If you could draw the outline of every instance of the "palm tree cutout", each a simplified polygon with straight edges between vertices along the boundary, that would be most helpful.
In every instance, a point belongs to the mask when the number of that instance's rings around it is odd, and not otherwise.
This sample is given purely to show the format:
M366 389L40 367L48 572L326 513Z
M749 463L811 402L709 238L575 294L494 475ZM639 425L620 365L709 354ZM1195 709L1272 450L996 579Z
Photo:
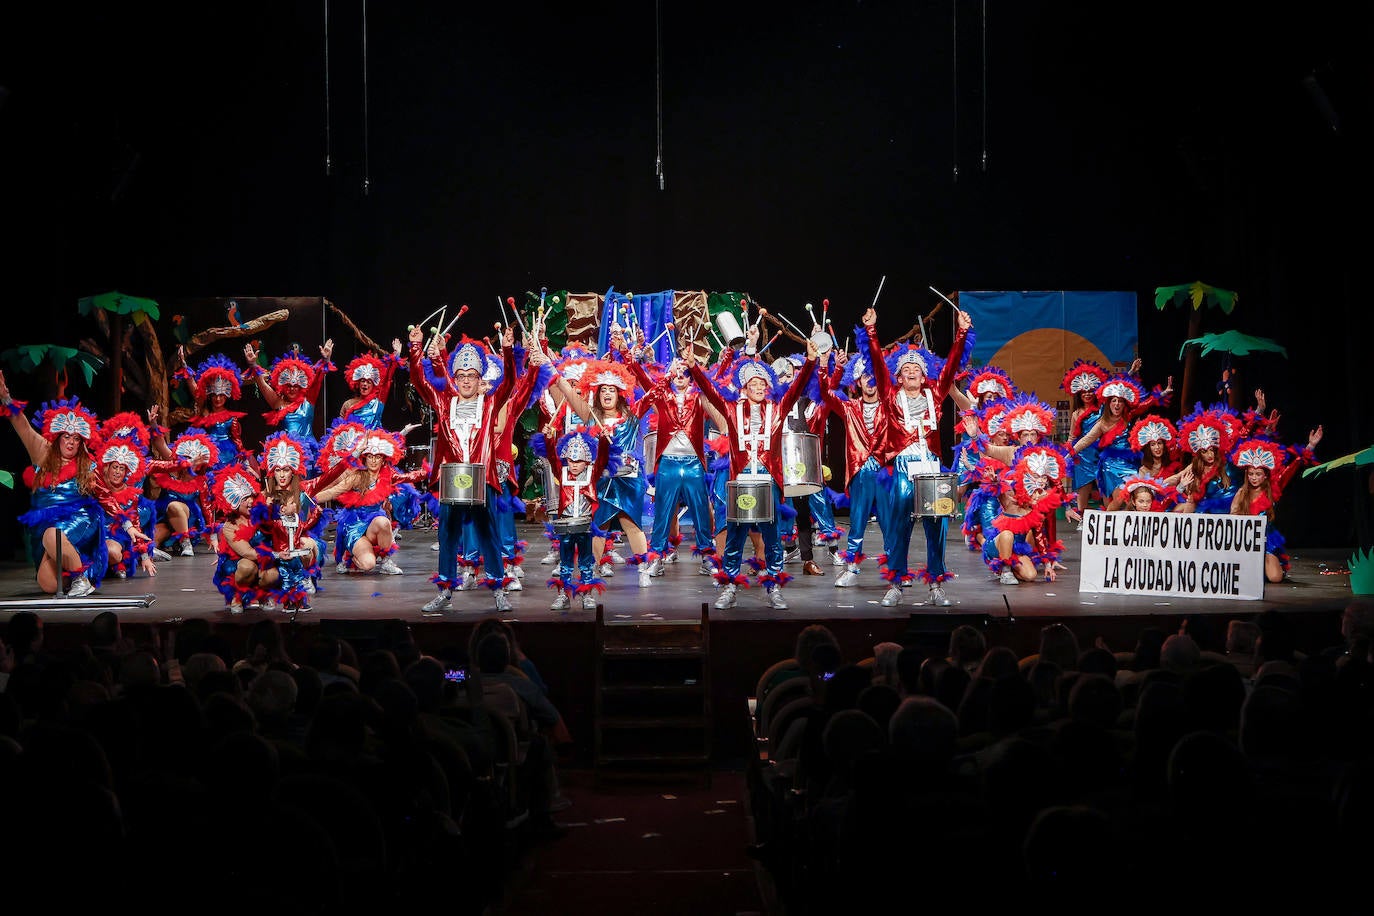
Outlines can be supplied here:
M133 355L133 341L129 338L125 323L126 317L141 339L143 358L138 387L154 397L149 402L165 403L165 371L153 323L160 319L160 308L155 300L127 295L115 291L78 299L79 314L94 317L106 338L108 358L113 376L109 407L112 415L122 410L122 396L125 389L125 354ZM163 389L161 398L147 388L157 388L160 383Z
M19 371L34 374L48 366L53 374L57 399L66 398L66 388L69 383L69 366L75 365L81 372L88 388L93 381L95 374L104 364L99 358L89 353L72 348L49 344L25 344L0 352L0 360Z
M1213 352L1220 352L1226 355L1222 379L1228 406L1239 410L1241 399L1240 369L1232 357L1243 357L1254 353L1273 352L1288 358L1285 347L1270 339L1248 335L1236 330L1229 330L1218 334L1210 333L1185 341L1180 351L1180 357L1197 352L1202 358Z
M1155 292L1155 307L1162 312L1170 303L1180 308L1190 303L1193 310L1189 317L1187 337L1190 343L1200 338L1202 311L1203 307L1218 308L1228 316L1234 309L1239 294L1196 281L1189 284L1157 288ZM1179 400L1180 414L1191 408L1193 401L1192 389L1195 379L1196 367L1199 351L1185 344L1186 355Z

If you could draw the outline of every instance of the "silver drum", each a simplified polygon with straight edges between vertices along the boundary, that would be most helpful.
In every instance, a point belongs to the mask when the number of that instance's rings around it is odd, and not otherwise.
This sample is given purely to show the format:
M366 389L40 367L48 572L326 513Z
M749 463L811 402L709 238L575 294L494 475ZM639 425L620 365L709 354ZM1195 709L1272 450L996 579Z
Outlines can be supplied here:
M755 481L737 480L727 482L727 522L740 524L771 523L774 519L773 485L771 480Z
M577 516L573 517L558 517L552 519L551 525L555 534L559 536L584 534L590 532L592 520L590 516Z
M783 478L783 496L788 497L805 497L820 492L824 487L820 437L815 434L791 431L783 432L781 447Z
M485 506L486 489L485 466L480 463L445 463L440 466L439 479L439 501L443 504L465 506Z
M916 475L912 476L914 499L913 516L954 517L957 504L958 477L952 473Z

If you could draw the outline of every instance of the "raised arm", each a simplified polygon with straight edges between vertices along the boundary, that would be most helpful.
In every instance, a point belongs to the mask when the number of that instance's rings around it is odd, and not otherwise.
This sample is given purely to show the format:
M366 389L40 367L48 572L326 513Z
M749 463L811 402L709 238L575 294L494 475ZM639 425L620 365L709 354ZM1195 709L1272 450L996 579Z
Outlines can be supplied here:
M245 343L243 350L248 366L248 372L252 377L265 402L271 409L276 410L281 408L283 403L280 394L269 384L267 370L258 363L259 354L252 343Z
M2 372L0 372L0 411L8 414L11 423L24 446L33 465L41 465L46 458L50 447L48 442L34 427L24 411L25 403L13 401Z

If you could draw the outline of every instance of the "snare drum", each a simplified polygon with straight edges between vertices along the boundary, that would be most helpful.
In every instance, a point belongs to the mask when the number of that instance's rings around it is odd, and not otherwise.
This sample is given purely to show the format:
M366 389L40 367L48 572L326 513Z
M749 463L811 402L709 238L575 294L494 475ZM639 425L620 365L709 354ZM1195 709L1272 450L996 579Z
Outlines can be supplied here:
M592 519L588 516L561 517L551 519L551 525L555 534L559 536L584 534L590 532Z
M938 517L953 517L957 502L957 475L950 473L939 474L920 474L912 476L914 500L913 516Z
M771 480L751 481L737 479L727 482L727 522L740 524L771 523L774 519L775 508L773 502L773 484Z
M782 435L781 450L783 477L783 496L788 497L805 497L820 492L824 486L820 437L811 433L787 431Z
M445 463L440 466L439 480L440 500L441 504L465 506L485 506L486 489L485 466L479 463Z

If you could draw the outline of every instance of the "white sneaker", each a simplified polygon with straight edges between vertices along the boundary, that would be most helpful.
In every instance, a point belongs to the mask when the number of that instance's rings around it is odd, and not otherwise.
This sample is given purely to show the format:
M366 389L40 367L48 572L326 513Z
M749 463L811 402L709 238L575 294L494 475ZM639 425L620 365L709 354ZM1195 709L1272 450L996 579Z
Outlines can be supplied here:
M1012 570L1009 568L1005 568L999 576L999 583L1003 585L1017 585L1019 581Z
M316 594L317 590L313 578L307 578L304 588L304 591L308 594Z
M639 570L638 579L638 586L641 588L648 588L652 585L651 575L649 569L642 565Z
M227 607L228 612L232 615L240 615L244 613L244 607L241 601L237 600L230 603Z
M430 548L431 551L438 552L440 548L437 541L431 545Z
M903 589L897 586L891 586L886 592L880 603L884 607L892 607L896 606L900 603L903 593Z
M560 592L550 605L550 609L556 611L563 611L569 609L571 602L567 592Z
M539 560L540 565L556 565L559 561L559 552L557 549L553 549Z
M727 609L732 608L736 605L737 599L737 586L733 583L724 585L719 596L714 603L714 607L718 609Z
M597 599L595 593L591 591L584 593L581 603L582 610L595 611L597 606Z
M679 560L676 550L671 551L667 552L664 558L664 562L668 564L676 564Z
M786 564L794 564L801 561L801 556L799 548L794 548L785 553L784 562Z
M498 589L494 591L496 610L502 612L507 612L513 609L505 589Z
M853 566L848 566L837 578L834 583L835 587L846 588L855 586L859 580L859 570Z
M178 552L178 556L185 557L194 557L194 546L189 538L182 542L181 546Z
M276 600L270 597L266 597L260 603L259 608L262 612L269 613L279 609Z
M846 562L840 554L840 552L832 550L831 553L831 561L832 565L838 567L845 566Z
M450 590L442 590L421 608L421 615L429 617L442 616L445 609L450 606L452 596Z
M79 598L87 596L95 592L95 588L87 577L83 575L73 579L67 593L67 597L72 598Z
M402 569L396 565L391 557L387 557L380 563L376 567L378 573L386 575L403 575Z
M787 609L788 605L784 599L781 587L774 587L769 592L767 598L767 602L770 607L777 609Z
M714 564L708 559L704 559L701 564L699 571L699 575L713 576L715 572Z
M160 548L155 548L151 550L150 555L155 562L163 562L171 560L173 556Z
M610 578L614 577L614 568L612 562L603 562L598 569L598 575L602 578Z
M946 594L940 582L930 585L929 596L929 603L936 606L945 607L951 606L953 602Z
M470 571L463 572L459 581L454 590L461 591L466 591L471 590L477 587L477 582L476 575Z
M345 562L339 562L335 568L336 574L344 575L349 573L349 565Z
M517 580L523 579L524 577L523 567L520 565L513 565L513 578Z
M512 577L510 583L505 587L507 591L523 591L523 586L519 578L515 577Z
M652 561L647 568L647 575L654 577L658 577L663 575L665 570L665 564L663 558L659 557Z
M626 565L626 560L617 550L613 549L606 552L603 556L603 560L609 558L612 564L617 565Z
M121 569L117 569L115 572L115 577L119 579L128 579L128 574L125 570Z

